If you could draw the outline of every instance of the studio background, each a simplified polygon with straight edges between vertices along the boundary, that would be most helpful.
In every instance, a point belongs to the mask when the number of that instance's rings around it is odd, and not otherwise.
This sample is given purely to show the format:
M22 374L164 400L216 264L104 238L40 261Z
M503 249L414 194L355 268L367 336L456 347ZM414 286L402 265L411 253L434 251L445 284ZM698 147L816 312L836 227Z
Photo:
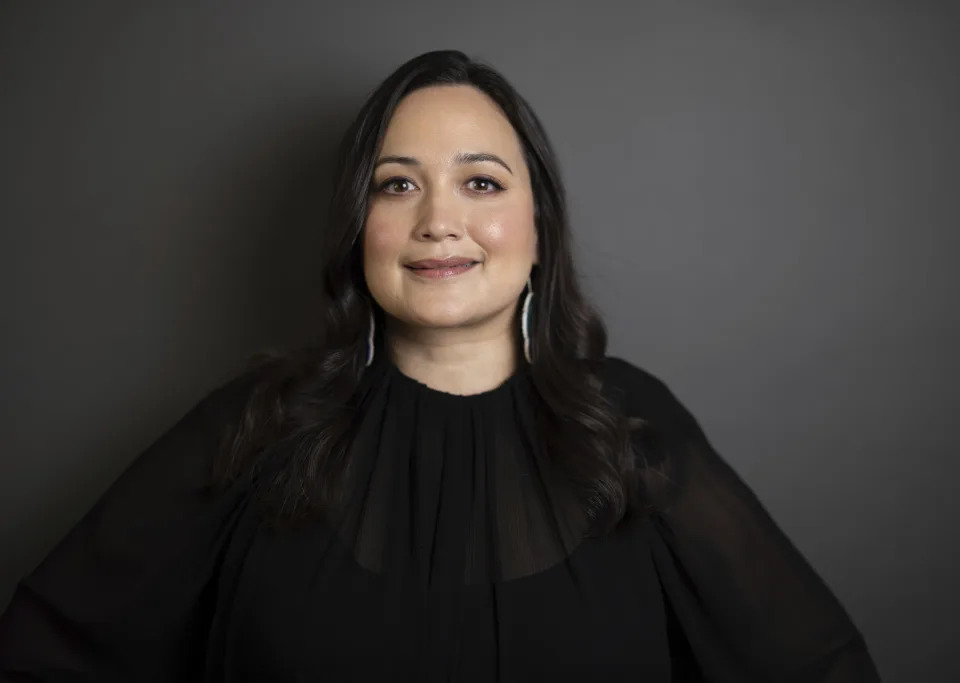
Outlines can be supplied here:
M610 354L624 357L664 378L843 602L863 631L885 681L959 681L958 442L960 206L956 162L960 157L959 16L951 2L590 2L134 2L4 2L0 13L0 207L3 331L0 352L0 608L6 605L17 581L41 560L132 459L208 391L237 371L245 354L270 345L295 344L316 330L319 246L335 142L367 93L398 64L426 50L456 47L501 69L539 113L561 158L584 285L609 322Z

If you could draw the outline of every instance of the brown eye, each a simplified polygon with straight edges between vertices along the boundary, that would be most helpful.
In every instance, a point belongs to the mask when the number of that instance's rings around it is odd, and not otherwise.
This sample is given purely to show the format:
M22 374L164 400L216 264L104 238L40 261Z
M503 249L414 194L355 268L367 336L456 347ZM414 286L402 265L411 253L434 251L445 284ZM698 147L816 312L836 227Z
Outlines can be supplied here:
M479 176L470 179L468 182L471 190L480 194L492 194L503 190L504 187L491 178Z
M413 184L409 179L399 177L395 177L386 180L379 186L378 190L387 194L404 194L415 186Z

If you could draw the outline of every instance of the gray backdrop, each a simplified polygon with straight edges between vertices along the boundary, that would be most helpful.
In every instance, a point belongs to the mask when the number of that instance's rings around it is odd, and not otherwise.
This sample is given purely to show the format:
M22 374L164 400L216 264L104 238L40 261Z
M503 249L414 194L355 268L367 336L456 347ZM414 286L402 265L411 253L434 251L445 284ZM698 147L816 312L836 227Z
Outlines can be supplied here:
M612 351L662 376L700 420L714 444L746 479L859 622L887 681L959 681L958 647L957 444L960 314L953 297L958 285L958 77L957 13L950 2L824 2L580 3L412 2L4 2L0 22L0 147L3 302L0 604L134 456L212 387L235 371L243 355L269 344L294 343L315 328L318 236L330 184L328 164L337 137L368 91L399 63L427 49L457 47L502 69L540 114L562 158L584 282L609 321Z

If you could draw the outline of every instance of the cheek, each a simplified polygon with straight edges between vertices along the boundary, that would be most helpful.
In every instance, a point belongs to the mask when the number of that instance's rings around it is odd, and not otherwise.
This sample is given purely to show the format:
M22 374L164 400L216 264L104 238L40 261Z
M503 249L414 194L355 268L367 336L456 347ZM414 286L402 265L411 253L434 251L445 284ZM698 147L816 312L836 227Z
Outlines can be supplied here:
M399 232L388 222L381 220L371 214L364 227L363 238L363 266L365 279L372 294L378 299L387 296L387 291L391 289L391 278L394 274L397 259L402 247L401 240L398 236Z
M532 258L535 252L535 229L533 221L532 212L520 209L512 209L490 217L479 226L477 233L474 237L484 250L492 256L496 256L522 260Z
M371 213L365 224L363 235L363 249L365 265L377 266L389 261L395 260L400 248L400 241L399 233L392 224Z

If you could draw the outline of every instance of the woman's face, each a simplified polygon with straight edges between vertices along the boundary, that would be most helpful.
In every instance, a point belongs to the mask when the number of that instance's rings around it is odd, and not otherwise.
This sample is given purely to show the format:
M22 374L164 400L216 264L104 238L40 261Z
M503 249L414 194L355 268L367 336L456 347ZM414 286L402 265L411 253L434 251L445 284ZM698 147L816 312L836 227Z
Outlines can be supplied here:
M480 328L498 323L509 325L533 264L538 260L531 185L518 136L497 105L482 92L470 86L431 86L411 93L400 102L389 123L375 169L363 239L363 259L366 282L374 299L395 322L403 326L438 328ZM414 269L409 264L426 259L444 259L457 256L477 263L452 270Z

